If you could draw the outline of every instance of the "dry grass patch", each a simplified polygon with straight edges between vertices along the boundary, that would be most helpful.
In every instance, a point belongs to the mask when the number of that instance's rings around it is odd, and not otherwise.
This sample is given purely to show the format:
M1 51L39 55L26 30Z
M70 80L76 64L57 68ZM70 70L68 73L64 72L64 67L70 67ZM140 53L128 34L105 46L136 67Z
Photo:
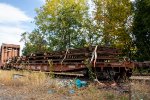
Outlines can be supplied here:
M8 90L4 92L1 92L4 94L0 94L0 97L9 97L8 100L10 99L13 100L128 100L128 94L126 93L119 93L118 91L111 89L113 90L99 89L96 85L91 83L86 87L81 88L79 89L74 86L70 87L62 86L64 87L59 87L59 85L58 83L62 81L57 78L58 79L53 79L41 72L36 73L32 72L24 71L0 71L0 84L3 84L4 89L1 90ZM14 78L14 74L20 74L24 76ZM69 91L73 89L74 93L70 93ZM3 98L1 99L6 99L4 98ZM13 98L14 97L16 98Z
M8 86L18 86L16 87L21 86L28 86L26 85L33 86L37 86L43 84L46 80L47 76L43 73L42 72L36 73L31 73L27 71L16 71L12 70L10 71L0 71L0 80L1 84Z
M150 84L145 84L145 82L143 81L138 82L140 81L133 81L131 84L131 96L132 100L150 100Z
M73 100L128 100L129 96L128 94L124 93L119 93L119 92L112 89L113 90L98 89L98 87L93 84L90 84L87 88L83 88L79 90L77 90L77 94L71 98L73 98Z

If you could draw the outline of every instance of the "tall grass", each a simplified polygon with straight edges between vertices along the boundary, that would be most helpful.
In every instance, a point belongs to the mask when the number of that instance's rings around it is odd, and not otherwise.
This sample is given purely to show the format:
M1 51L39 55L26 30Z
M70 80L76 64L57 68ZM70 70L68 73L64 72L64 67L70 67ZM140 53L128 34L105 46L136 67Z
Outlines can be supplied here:
M131 84L131 99L134 100L150 100L150 82L140 81L133 81Z
M121 93L118 91L112 89L108 90L104 88L104 89L99 87L99 86L94 83L90 83L87 87L81 88L79 89L75 87L70 88L68 87L63 87L59 88L59 82L61 83L62 80L51 78L49 76L42 72L38 72L20 71L13 71L15 70L10 71L6 71L0 70L0 86L3 85L10 90L5 94L3 95L4 97L9 94L9 95L12 94L12 96L22 96L23 98L27 98L24 100L60 100L64 99L75 100L129 100L129 94L127 93ZM131 87L132 95L134 96L132 100L141 100L141 99L145 100L149 100L149 96L148 93L150 93L149 85L144 84L146 83L138 82L133 82ZM70 95L69 90L73 90L76 92ZM19 77L15 77L16 74L20 74L23 76ZM52 91L54 91L54 93L48 93ZM12 90L13 92L13 93L11 92ZM15 88L18 87L20 88Z
M45 74L46 73L39 72L37 73L25 71L16 71L13 70L9 71L0 71L0 82L2 85L11 86L24 86L28 85L33 86L37 86L42 84L46 81L47 77Z

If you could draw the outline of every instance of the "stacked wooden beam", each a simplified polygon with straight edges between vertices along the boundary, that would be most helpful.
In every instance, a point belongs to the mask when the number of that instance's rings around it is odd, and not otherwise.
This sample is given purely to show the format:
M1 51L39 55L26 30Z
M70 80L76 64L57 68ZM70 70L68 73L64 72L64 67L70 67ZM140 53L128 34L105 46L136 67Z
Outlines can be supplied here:
M12 59L16 59L13 61L13 65L18 68L18 66L22 68L28 69L39 70L49 71L50 64L51 62L54 68L54 71L62 71L79 70L85 68L86 68L85 61L89 61L86 63L95 63L96 65L96 67L104 67L105 63L114 63L118 62L120 58L119 57L120 53L119 49L107 47L97 46L89 46L91 47L87 47L75 49L68 49L65 51L45 52L47 53L34 53L29 55L31 56L21 57L17 58L19 59L14 58Z

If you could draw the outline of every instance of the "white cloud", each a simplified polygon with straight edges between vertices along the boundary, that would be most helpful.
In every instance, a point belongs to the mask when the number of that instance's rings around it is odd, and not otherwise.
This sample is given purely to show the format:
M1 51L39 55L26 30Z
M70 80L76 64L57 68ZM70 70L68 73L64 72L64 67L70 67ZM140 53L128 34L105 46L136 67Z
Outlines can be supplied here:
M17 23L15 22L19 23L17 22L29 21L32 19L26 15L25 12L24 12L19 9L8 4L2 3L0 3L0 23Z
M11 44L17 44L21 46L21 50L22 49L24 44L21 42L19 42L21 37L20 35L21 33L26 31L26 30L19 28L15 27L3 26L0 25L0 44L4 43Z
M17 44L21 44L19 43L20 37L20 33L24 32L26 30L24 30L20 28L12 27L4 26L0 26L0 30L1 34L0 32L0 38L1 42L6 43Z
M17 44L21 45L22 48L23 45L24 44L19 42L21 37L22 36L20 36L22 32L29 31L30 27L26 24L29 23L32 21L32 18L31 18L25 14L25 12L16 7L13 6L8 4L2 3L0 3L0 46L2 42L3 43Z

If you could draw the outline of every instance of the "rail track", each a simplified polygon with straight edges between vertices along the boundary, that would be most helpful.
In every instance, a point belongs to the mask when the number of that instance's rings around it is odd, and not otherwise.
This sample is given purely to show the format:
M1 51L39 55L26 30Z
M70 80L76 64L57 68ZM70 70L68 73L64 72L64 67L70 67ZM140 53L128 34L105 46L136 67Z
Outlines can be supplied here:
M139 73L134 74L133 72L132 76L150 76L150 73L141 73L143 74Z
M132 76L128 79L132 82L132 81L136 81L145 82L145 81L149 83L150 85L150 76Z

